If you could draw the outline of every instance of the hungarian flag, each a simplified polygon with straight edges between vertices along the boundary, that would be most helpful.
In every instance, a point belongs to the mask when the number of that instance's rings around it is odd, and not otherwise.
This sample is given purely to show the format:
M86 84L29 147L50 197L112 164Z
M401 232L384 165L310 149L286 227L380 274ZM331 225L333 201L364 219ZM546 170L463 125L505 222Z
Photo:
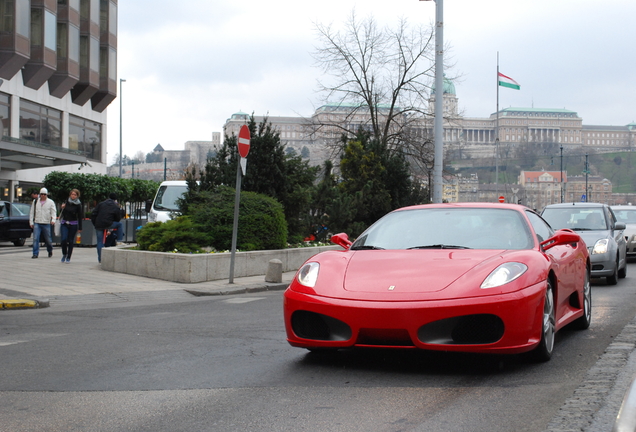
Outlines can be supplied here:
M520 85L514 80L511 78L503 74L498 72L498 85L501 86L510 88L518 90L520 89Z

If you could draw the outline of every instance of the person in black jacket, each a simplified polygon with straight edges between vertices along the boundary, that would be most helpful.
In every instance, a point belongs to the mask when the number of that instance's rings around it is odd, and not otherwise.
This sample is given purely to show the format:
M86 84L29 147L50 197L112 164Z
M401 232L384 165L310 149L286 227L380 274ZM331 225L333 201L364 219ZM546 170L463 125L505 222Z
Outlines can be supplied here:
M114 193L111 193L108 199L99 203L92 212L91 219L96 230L97 250L98 260L101 264L101 250L104 246L104 231L110 228L118 228L118 241L123 238L122 224L118 222L121 221L122 211L119 205L116 201L118 196Z
M77 189L72 189L66 202L61 205L62 210L60 215L61 233L62 263L69 263L72 255L76 234L82 232L82 222L84 218L84 214L83 207L79 199L81 192Z

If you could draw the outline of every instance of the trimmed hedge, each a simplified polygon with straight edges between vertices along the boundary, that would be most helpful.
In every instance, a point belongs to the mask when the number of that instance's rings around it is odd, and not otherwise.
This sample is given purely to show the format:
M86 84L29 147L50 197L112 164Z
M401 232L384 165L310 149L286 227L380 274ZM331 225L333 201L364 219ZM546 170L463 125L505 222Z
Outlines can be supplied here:
M137 240L141 249L168 252L175 251L187 253L199 251L207 246L221 251L231 249L235 199L235 189L224 186L220 186L213 191L194 192L189 194L188 214L164 223L149 223L137 233ZM282 205L272 198L264 195L251 192L241 192L237 241L237 249L242 251L284 249L287 245L287 226Z

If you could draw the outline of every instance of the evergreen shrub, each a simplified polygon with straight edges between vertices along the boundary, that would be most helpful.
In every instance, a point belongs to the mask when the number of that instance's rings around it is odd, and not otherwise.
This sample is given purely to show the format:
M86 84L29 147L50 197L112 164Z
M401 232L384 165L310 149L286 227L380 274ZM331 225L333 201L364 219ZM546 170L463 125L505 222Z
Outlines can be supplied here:
M225 186L221 186L212 191L190 191L187 196L187 214L165 223L149 223L139 230L137 237L139 249L168 252L192 253L200 252L205 248L212 248L218 251L222 251L231 249L234 212L235 190ZM242 192L239 210L239 221L237 237L237 249L242 251L282 249L286 248L287 226L282 205L272 198L264 195L251 192Z

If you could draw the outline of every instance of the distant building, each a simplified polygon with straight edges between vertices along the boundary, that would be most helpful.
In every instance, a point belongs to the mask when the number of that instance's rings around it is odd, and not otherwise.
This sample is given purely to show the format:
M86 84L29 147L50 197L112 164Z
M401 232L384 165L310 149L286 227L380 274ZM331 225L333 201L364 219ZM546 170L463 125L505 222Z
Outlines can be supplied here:
M519 178L519 184L524 188L524 193L520 198L522 203L530 207L540 209L547 205L562 202L578 202L582 201L612 204L612 183L607 179L597 176L574 176L568 177L566 172L563 173L563 181L561 181L561 171L521 171Z
M122 167L122 174L124 178L138 178L148 180L162 181L165 177L166 180L177 180L184 179L186 170L190 165L195 165L202 169L205 165L208 157L213 156L220 145L220 132L212 132L212 141L187 141L184 145L184 150L166 150L159 144L154 148L150 158L154 162L145 162L132 165L126 165ZM119 176L119 169L118 165L114 165L108 168L108 174L112 176Z

